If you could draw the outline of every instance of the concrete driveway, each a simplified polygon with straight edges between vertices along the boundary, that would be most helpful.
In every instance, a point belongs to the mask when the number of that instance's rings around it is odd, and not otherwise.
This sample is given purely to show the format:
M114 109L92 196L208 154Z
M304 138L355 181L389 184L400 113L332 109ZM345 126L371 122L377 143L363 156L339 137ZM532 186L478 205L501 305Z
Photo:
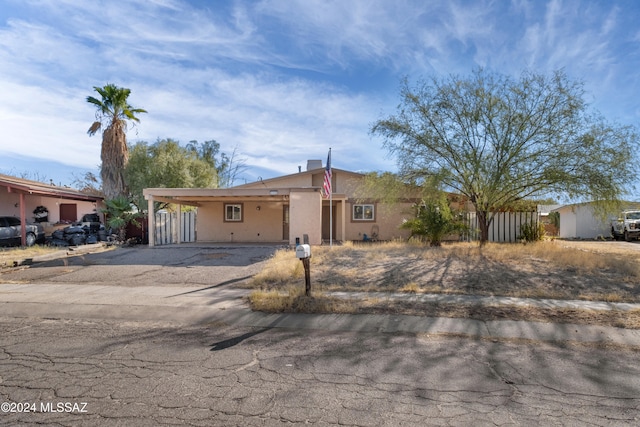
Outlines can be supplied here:
M140 246L129 248L119 248L107 251L66 257L36 263L27 268L17 269L0 273L0 283L33 283L124 286L129 287L154 286L189 287L209 287L241 282L248 279L260 271L265 260L271 257L276 250L283 247L278 245L224 245L185 244L152 247Z

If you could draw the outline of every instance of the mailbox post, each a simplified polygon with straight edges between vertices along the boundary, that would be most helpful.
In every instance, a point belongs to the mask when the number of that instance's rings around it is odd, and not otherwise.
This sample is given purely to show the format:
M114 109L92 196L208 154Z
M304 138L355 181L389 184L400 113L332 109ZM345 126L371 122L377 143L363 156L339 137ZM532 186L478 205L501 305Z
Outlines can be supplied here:
M310 245L306 244L296 246L296 257L302 261L305 272L305 296L311 296L310 270L310 264L311 250Z

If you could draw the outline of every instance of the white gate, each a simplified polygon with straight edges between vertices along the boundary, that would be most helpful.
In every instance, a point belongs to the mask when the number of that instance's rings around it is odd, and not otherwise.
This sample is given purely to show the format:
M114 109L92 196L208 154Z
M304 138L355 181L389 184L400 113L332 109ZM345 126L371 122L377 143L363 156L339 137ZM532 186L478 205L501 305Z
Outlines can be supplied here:
M155 228L154 241L156 245L163 245L177 243L177 236L179 230L180 240L181 243L196 242L196 232L195 228L196 220L196 211L182 212L180 225L182 225L178 231L177 216L177 212L159 212L155 214Z

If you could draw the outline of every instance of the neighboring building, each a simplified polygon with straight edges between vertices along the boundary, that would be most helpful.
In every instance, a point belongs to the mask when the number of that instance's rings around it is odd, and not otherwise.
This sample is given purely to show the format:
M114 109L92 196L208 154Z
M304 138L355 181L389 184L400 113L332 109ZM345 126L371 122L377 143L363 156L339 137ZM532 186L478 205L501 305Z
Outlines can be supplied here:
M560 216L560 223L559 238L566 238L591 239L600 238L607 238L611 237L611 225L610 220L618 217L614 215L603 218L595 212L593 203L587 202L567 205L554 209L553 212L558 212ZM625 202L622 209L638 209L639 203Z
M559 204L554 204L552 205L537 205L537 210L539 217L540 222L544 225L546 234L549 236L559 236L559 227L555 224L553 222L551 218L550 213L563 206Z
M155 188L145 189L144 193L149 205L149 211L153 211L153 201L166 202L178 205L197 206L196 242L279 242L294 245L297 238L301 242L307 239L310 244L317 245L332 239L338 241L370 239L389 240L408 237L408 231L398 228L403 220L411 217L410 207L416 200L408 200L389 209L372 199L361 199L356 192L365 175L339 169L332 168L332 201L322 196L322 191L325 171L320 160L309 160L306 171L224 189L183 189ZM154 215L149 215L149 230L154 230ZM150 233L149 244L154 245L154 233Z
M43 224L46 234L50 234L51 228L56 223L68 224L80 220L84 214L98 213L102 206L103 198L99 196L91 195L74 189L45 184L40 182L17 178L12 176L0 174L0 216L15 216L21 219L23 223L35 222L37 218ZM46 211L46 218L34 213L35 210Z

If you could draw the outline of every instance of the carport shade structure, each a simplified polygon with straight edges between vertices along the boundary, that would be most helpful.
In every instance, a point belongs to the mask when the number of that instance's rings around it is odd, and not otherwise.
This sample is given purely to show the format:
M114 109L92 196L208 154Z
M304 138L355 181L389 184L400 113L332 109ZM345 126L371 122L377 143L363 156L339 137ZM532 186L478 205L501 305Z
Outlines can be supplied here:
M26 246L26 198L33 196L53 197L65 200L86 201L92 202L97 204L102 202L103 197L89 194L73 189L22 179L6 175L0 174L0 187L6 187L8 193L14 193L19 195L19 208L21 224L21 245Z
M308 236L311 244L320 244L322 240L322 198L320 188L316 187L284 188L264 188L199 189L153 188L144 189L143 193L148 203L149 212L154 212L154 202L170 203L178 206L177 229L181 229L180 214L182 205L198 207L197 232L197 241L230 241L245 242L260 241L292 244L296 237ZM155 246L155 215L149 215L149 246ZM226 218L225 206L238 206L239 217ZM344 208L341 213L344 221Z

